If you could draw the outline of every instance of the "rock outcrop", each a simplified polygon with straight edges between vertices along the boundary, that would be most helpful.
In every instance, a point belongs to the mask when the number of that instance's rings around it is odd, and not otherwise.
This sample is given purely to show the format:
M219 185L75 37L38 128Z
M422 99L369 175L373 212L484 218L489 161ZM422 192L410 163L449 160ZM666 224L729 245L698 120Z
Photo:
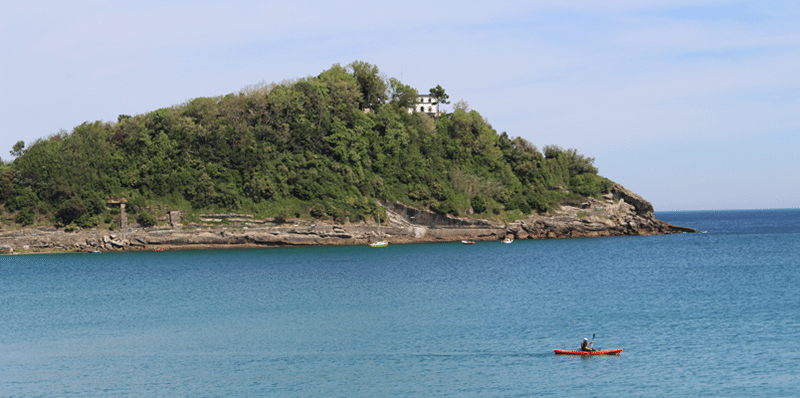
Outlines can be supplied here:
M655 218L652 204L617 184L601 200L592 198L577 206L562 206L559 212L533 215L526 219L506 224L471 218L452 217L395 203L382 203L388 214L388 221L381 226L382 235L393 244L457 241L462 240L543 239L672 234L697 231L692 229L671 225ZM65 232L51 228L30 229L0 233L0 253L56 251L81 251L85 252L104 251L244 247L261 247L325 245L364 245L378 238L377 224L339 224L293 220L292 225L269 225L242 218L242 225L227 228L194 226L185 229L133 228L117 231L87 230L75 232Z

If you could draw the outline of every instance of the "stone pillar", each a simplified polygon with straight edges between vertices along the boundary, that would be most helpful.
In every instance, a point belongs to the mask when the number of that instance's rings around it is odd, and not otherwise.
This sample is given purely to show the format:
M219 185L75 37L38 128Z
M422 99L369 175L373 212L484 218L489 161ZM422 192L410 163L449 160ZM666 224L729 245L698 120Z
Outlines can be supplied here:
M169 215L169 220L170 224L172 227L176 227L181 226L180 219L180 211L170 211L168 215Z
M127 215L125 209L126 205L122 202L120 205L120 214L121 220L120 229L124 229L128 228L128 224Z

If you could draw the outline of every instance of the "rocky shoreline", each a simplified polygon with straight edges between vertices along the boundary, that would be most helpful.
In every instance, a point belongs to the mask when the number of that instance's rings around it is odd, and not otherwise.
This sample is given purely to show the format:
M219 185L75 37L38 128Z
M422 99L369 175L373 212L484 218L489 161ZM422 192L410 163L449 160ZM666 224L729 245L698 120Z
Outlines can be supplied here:
M463 240L486 241L510 238L518 240L534 239L581 238L616 236L640 236L698 232L693 229L672 225L656 219L650 203L619 185L615 185L611 192L600 200L591 198L577 207L565 206L555 214L532 215L527 219L505 224L484 220L446 216L394 203L381 203L387 211L388 221L381 228L382 236L392 244L449 242ZM378 239L378 226L374 224L338 224L289 219L290 224L268 225L254 225L243 222L243 226L176 228L130 228L116 231L90 230L66 232L50 228L28 229L0 233L0 253L7 254L52 252L92 252L154 250L175 250L304 246L362 245Z

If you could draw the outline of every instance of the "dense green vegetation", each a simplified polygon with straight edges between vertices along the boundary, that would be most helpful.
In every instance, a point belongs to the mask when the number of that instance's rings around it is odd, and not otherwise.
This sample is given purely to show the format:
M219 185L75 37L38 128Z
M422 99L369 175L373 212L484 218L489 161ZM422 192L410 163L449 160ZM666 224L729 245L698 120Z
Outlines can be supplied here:
M9 224L49 223L62 226L83 227L114 225L120 212L106 209L106 200L127 198L131 217L143 225L155 223L153 208L168 208L194 212L246 212L265 217L307 217L341 222L366 220L380 213L375 197L456 215L473 210L481 217L494 218L548 211L564 201L576 201L608 191L612 182L598 175L592 159L553 145L540 150L523 139L497 133L483 117L460 102L455 111L436 118L406 111L415 102L416 90L395 79L383 80L377 67L359 60L345 67L336 64L319 75L279 84L260 84L226 96L194 99L176 106L134 116L120 115L116 122L89 122L27 145L20 141L11 152L19 157L0 168L0 216ZM444 102L448 97L439 85L430 93Z

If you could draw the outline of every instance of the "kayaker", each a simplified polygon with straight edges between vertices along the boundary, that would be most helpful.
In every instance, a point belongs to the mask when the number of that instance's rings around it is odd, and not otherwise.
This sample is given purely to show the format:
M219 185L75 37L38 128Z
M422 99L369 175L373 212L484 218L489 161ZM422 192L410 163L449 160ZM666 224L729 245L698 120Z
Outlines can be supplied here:
M593 342L589 342L587 338L584 338L580 349L582 351L595 351L595 349L590 347L588 346L594 343Z

